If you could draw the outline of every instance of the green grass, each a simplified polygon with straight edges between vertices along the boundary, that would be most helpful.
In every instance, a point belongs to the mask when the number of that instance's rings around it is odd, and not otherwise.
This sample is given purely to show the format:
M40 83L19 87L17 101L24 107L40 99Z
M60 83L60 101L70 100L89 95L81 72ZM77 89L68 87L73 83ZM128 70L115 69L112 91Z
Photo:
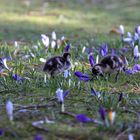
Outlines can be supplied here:
M123 73L120 74L118 82L114 81L115 74L113 75L107 80L101 77L85 83L83 82L79 82L78 78L74 75L74 71L81 71L85 73L91 74L88 58L88 54L86 52L82 53L82 49L84 46L87 48L92 46L94 58L98 53L98 45L107 42L109 46L109 52L111 48L115 48L116 51L121 49L120 40L120 36L109 34L110 30L115 27L118 28L120 24L125 25L125 30L133 32L135 25L139 25L139 7L140 3L136 0L132 2L131 0L125 2L109 0L106 2L92 6L89 4L82 6L83 4L68 2L69 3L53 2L49 2L44 11L42 11L42 1L33 1L32 5L28 7L16 0L9 1L7 0L4 1L0 0L1 5L0 6L0 38L1 42L0 51L0 57L10 57L14 58L6 63L12 70L12 72L5 70L6 76L0 75L0 127L4 132L3 136L0 136L1 140L10 139L25 139L32 140L36 134L40 134L45 139L96 139L111 140L116 138L121 139L128 139L128 134L132 133L137 140L140 137L139 132L139 121L138 114L140 106L140 95L139 72L135 75L127 75ZM47 79L47 83L44 83L44 73L41 71L44 64L39 61L40 58L45 58L47 59L55 55L62 54L65 46L63 43L58 50L49 48L48 53L40 40L40 34L44 33L50 36L52 31L56 31L57 37L66 36L71 44L70 52L72 56L73 67L70 71L71 75L68 79L64 79L63 75L59 75L53 79ZM93 123L81 123L77 121L73 115L80 114L85 114L89 117L102 121L100 117L99 110L101 106L105 107L107 115L109 110L116 111L116 117L113 125L100 125ZM61 106L57 101L55 92L58 88L62 88L65 91L71 89L69 94L65 99L65 111L71 114L68 114L61 113ZM14 121L10 122L8 119L5 108L6 101L10 99L14 105ZM45 123L37 127L32 126L32 122L42 120L46 118L47 118L56 122L52 124ZM22 77L26 78L24 82L19 82L12 79L12 73L16 73ZM91 87L94 87L101 95L100 99L91 95ZM132 67L134 63L131 56L131 51L128 51L127 56L129 63L129 67ZM14 55L16 49L14 45L15 39L19 44L18 54ZM118 104L118 97L123 91L123 100ZM25 55L29 55L28 59L23 58ZM70 86L68 82L69 78L72 81ZM38 49L34 49L34 45L38 45ZM20 109L28 109L25 111L21 112ZM75 62L78 62L78 66L74 66ZM31 52L36 56L32 57Z

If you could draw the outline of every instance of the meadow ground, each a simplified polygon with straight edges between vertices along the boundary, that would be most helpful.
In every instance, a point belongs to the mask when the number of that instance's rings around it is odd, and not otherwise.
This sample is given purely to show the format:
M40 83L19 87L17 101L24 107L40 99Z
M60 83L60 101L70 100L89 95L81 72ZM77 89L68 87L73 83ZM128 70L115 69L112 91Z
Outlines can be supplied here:
M78 79L74 73L80 71L92 77L90 63L88 59L88 52L90 47L94 60L98 54L100 60L102 56L99 52L100 46L104 47L104 43L107 43L109 54L113 48L118 55L124 47L126 48L125 55L127 57L129 70L134 66L133 48L127 43L122 42L118 30L120 24L124 25L125 29L125 37L129 30L133 35L135 27L140 23L139 12L140 0L129 0L121 2L121 0L116 1L112 0L101 1L101 3L91 4L89 1L85 4L84 2L75 2L74 0L67 2L54 1L46 2L42 0L38 1L37 0L31 1L31 5L26 1L10 0L0 1L0 58L11 58L7 61L7 65L11 71L5 69L0 75L0 140L7 140L24 139L28 140L49 139L71 140L69 139L84 140L88 139L119 140L124 140L133 136L136 139L140 139L140 89L139 71L135 74L129 74L121 73L117 82L114 81L115 74L105 80L105 79L99 76L97 80L94 76L91 81L85 82ZM62 54L67 44L70 44L70 51L73 66L68 77L64 78L63 74L59 75L44 82L44 74L42 68L44 64L40 60L41 57L47 59L52 56ZM66 41L61 43L60 48L51 48L51 44L47 51L41 40L41 34L46 34L51 40L51 33L55 31L58 39L65 35ZM59 88L69 92L64 100L65 112L61 112L61 106L57 99L55 91ZM14 104L13 121L9 121L5 107L8 100ZM115 112L116 115L113 123L111 115ZM18 74L21 78L15 78L14 74ZM93 87L96 91L96 93L91 90ZM135 43L140 46L140 41ZM139 64L139 59L135 63ZM118 99L122 95L121 101ZM91 120L91 118L96 120Z

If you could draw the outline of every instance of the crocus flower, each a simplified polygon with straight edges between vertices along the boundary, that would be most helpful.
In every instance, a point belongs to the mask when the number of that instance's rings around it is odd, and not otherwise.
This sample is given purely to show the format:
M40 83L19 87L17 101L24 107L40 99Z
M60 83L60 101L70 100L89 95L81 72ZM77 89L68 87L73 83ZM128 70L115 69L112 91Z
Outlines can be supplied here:
M56 91L56 95L59 102L62 103L64 102L63 91L62 89L58 88Z
M39 60L44 63L46 63L47 60L43 58L40 58Z
M109 111L108 115L109 117L110 124L113 124L115 120L116 114L116 112L114 111Z
M132 38L128 37L127 38L123 38L123 41L127 43L131 43L133 40Z
M63 99L64 98L70 93L70 89L69 89L65 91L63 95Z
M111 50L111 54L114 55L115 55L115 51L113 47Z
M79 78L79 80L86 82L90 80L91 80L90 76L86 74L81 73L80 71L76 71L74 74Z
M56 44L57 46L56 41L52 40L51 43L51 48L55 48Z
M55 40L57 39L56 34L53 30L52 35L52 39Z
M34 138L34 140L43 140L43 137L39 134L37 134Z
M64 99L63 90L59 88L56 90L56 95L58 99L59 103L60 101L61 106L61 110L63 113L65 109L64 108Z
M121 36L124 36L125 31L124 30L124 26L122 25L120 25L119 29Z
M134 74L136 72L132 69L128 69L124 71L126 72L124 73L129 74Z
M0 67L2 67L10 71L9 67L7 66L7 62L8 58L0 58Z
M138 49L138 48L137 44L134 48L134 58L140 58L140 53Z
M87 52L89 55L92 51L92 48L90 47L88 49L87 47Z
M16 81L24 81L26 79L24 78L23 78L16 74L12 74L12 78Z
M94 65L94 58L90 53L89 57L89 61L92 68Z
M139 35L140 35L140 26L138 26L135 28L135 32Z
M79 114L75 116L76 120L77 120L83 123L89 122L93 122L93 120L85 115L86 114Z
M64 52L68 52L69 51L71 46L69 45L71 44L67 44L64 50Z
M128 51L128 48L124 47L121 49L122 53L124 53Z
M64 77L65 79L68 78L69 74L69 72L70 71L66 70L64 72Z
M139 37L138 33L135 33L134 35L134 39L136 42L139 38Z
M136 64L133 66L133 70L136 71L140 71L140 64Z
M44 34L41 34L41 38L42 42L47 49L48 49L49 45L49 37Z
M13 103L11 101L7 101L6 106L6 110L8 117L10 121L13 121L13 111L14 107L13 109Z
M133 134L129 134L128 136L128 140L134 140L134 138Z
M107 55L108 51L108 46L105 42L100 48L100 53L102 57L103 55L103 57Z
M105 109L102 107L100 107L99 111L101 118L101 119L105 121Z
M3 129L0 128L0 138L2 136L4 132Z
M84 53L86 49L85 45L82 49L82 53Z

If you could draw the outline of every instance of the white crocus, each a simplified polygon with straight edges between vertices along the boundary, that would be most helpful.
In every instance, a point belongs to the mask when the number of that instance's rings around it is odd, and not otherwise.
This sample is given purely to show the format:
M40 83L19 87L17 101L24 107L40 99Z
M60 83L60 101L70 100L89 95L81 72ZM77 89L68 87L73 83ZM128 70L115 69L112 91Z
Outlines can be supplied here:
M39 60L44 63L46 63L47 60L44 58L40 58Z
M84 53L86 49L85 45L82 50L82 53Z
M13 103L11 101L7 101L6 106L6 110L8 117L10 121L13 121L13 108L14 110Z
M134 57L139 58L140 58L140 54L137 44L134 48Z
M49 37L44 34L41 34L41 38L42 42L45 46L45 47L49 47Z
M56 38L56 34L53 30L52 35L52 39L54 40L58 39Z
M56 44L56 43L53 39L51 42L51 48L55 48Z
M58 99L58 102L62 103L61 104L61 111L64 112L65 110L64 105L64 101L63 90L59 88L56 90L56 95Z
M5 68L9 70L10 72L10 69L8 67L6 61L7 63L7 58L2 58L2 62Z
M121 35L124 35L125 30L124 32L124 26L122 25L120 25L119 30Z

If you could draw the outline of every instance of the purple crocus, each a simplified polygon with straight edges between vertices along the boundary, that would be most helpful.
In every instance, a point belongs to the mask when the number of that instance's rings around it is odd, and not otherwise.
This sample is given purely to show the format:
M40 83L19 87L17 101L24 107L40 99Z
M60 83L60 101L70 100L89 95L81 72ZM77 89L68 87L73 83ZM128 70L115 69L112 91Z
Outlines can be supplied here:
M89 57L89 61L92 68L94 65L94 58L90 53Z
M86 82L90 80L91 80L90 76L86 74L81 73L80 71L76 71L74 74L79 78L79 80Z
M129 69L125 70L125 73L131 75L129 74L134 74L135 73L133 69Z
M139 35L140 35L140 26L138 26L135 28L135 32Z
M89 122L93 122L93 119L92 119L88 117L84 114L79 114L75 116L76 120L77 120L83 123Z
M105 121L105 111L104 107L100 107L99 111L101 118L101 119Z
M140 64L135 64L132 69L135 71L140 71Z
M26 79L21 77L17 74L12 74L12 78L16 81L24 81Z
M34 140L43 140L43 137L39 134L37 134L34 138Z
M70 44L67 44L65 48L64 47L64 52L68 52L69 51L71 47Z
M69 89L65 91L63 95L63 99L64 98L70 93L70 89Z
M90 47L88 49L87 47L87 52L89 55L92 51L92 48Z
M0 137L3 136L4 131L2 131L4 130L0 128Z
M103 55L103 57L107 55L108 51L108 46L105 42L100 48L100 53L102 57Z

